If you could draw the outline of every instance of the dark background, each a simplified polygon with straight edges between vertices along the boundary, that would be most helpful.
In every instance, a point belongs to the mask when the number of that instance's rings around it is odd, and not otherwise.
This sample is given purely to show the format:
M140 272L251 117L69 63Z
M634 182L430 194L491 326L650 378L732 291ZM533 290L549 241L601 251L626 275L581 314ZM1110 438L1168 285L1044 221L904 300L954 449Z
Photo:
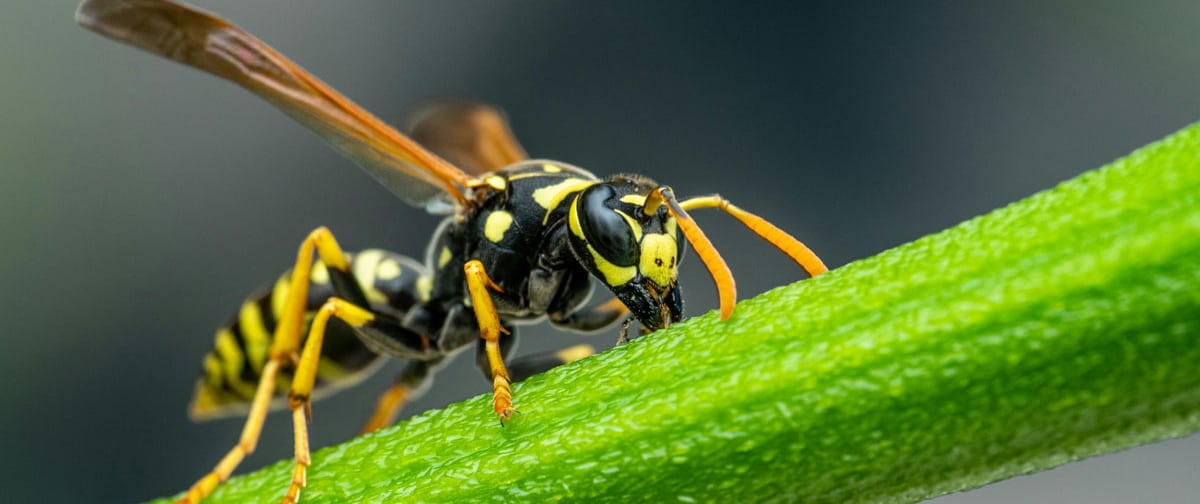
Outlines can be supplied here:
M447 95L471 96L503 106L529 153L575 163L599 174L636 171L673 185L680 195L719 192L801 237L833 267L863 258L1011 202L1102 164L1200 118L1200 2L947 2L787 4L751 7L727 3L409 2L223 1L203 3L256 34L380 116L395 121L421 99ZM8 3L0 16L0 321L0 494L6 502L131 501L180 491L215 463L237 437L240 421L190 424L183 411L214 328L232 314L245 294L286 267L302 235L317 225L329 225L348 249L378 246L420 257L436 220L402 204L300 127L236 87L90 34L72 24L73 1ZM1200 436L1090 460L938 500L944 503L1044 501L1089 502L1191 502L1200 491ZM743 298L801 277L796 268L724 216L704 213L699 219L733 267ZM365 384L315 406L314 445L323 446L350 438L394 371L393 365ZM405 415L488 391L475 369L464 358L439 375L434 389ZM242 470L291 456L291 429L283 415L270 417L259 449ZM715 307L715 292L694 258L682 272L692 314ZM564 346L571 337L545 330L525 332L523 350ZM589 341L607 347L616 337L605 333Z

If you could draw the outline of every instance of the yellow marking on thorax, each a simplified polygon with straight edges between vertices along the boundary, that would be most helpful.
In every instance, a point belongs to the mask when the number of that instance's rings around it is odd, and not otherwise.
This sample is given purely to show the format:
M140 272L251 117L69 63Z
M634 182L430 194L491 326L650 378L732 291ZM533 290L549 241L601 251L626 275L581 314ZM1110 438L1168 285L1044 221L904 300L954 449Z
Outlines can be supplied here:
M503 177L496 175L490 175L484 179L484 183L493 189L497 191L504 191L507 186L507 182Z
M569 178L559 183L537 189L533 192L532 197L538 205L546 209L542 224L546 224L550 214L564 199L571 194L576 193L596 183L595 181L576 178Z
M429 302L431 295L433 277L428 275L425 275L418 278L415 285L417 297L421 302Z
M239 314L239 327L245 342L245 350L247 359L256 373L260 371L265 363L270 344L270 336L263 321L261 310L256 302L247 302L242 305Z
M437 265L439 269L443 269L450 261L452 257L452 253L448 247L442 247L439 256Z
M642 275L661 287L666 287L675 282L677 275L677 262L676 258L677 244L673 236L655 233L646 235L641 241L641 254L639 268Z
M513 218L512 214L506 211L498 210L490 213L487 218L485 224L484 233L486 238L494 243L499 243L513 223Z
M402 272L402 270L398 262L393 259L385 259L378 264L375 272L378 279L385 280L385 281L392 280L400 276Z
M355 255L352 264L353 274L360 284L368 301L374 303L387 303L387 297L375 287L375 278L374 274L380 261L383 259L384 251L376 249L372 249L363 251Z
M355 255L352 263L353 275L361 282L373 279L373 273L378 263L381 259L384 251L373 249L362 251Z
M562 171L561 167L548 163L542 165L543 170L548 173L558 173Z

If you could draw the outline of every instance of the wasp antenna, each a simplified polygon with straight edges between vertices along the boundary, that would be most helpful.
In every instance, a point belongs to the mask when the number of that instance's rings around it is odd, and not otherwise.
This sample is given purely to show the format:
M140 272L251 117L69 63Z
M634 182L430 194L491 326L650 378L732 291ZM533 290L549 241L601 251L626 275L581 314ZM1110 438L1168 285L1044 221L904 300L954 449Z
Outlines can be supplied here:
M799 265L812 277L827 272L828 268L816 254L804 244L786 232L761 217L741 209L719 195L712 195L692 198L679 203L682 209L717 208L732 216L757 235L787 255Z
M659 206L666 204L668 211L676 220L685 237L707 268L716 285L719 296L721 320L726 320L731 316L736 300L736 286L732 273L724 260L700 228L676 199L670 187L661 186L650 192L644 205L644 211L651 213L657 210Z

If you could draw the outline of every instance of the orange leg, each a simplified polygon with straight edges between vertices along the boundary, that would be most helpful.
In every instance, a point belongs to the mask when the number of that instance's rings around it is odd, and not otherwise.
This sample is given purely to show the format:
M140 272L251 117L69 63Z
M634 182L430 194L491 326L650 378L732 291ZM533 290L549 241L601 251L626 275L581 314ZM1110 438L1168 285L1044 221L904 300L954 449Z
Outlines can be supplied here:
M300 344L307 294L313 262L313 248L317 250L323 263L328 267L349 272L349 262L329 231L323 227L312 231L300 246L292 273L287 299L272 338L272 344L267 361L264 365L248 415L238 442L211 471L195 483L177 502L195 504L209 495L215 487L229 477L244 458L255 450L260 435L271 398L275 391L278 375L281 368L294 362L297 357Z
M407 362L405 366L396 377L393 383L379 398L374 412L362 428L359 434L364 434L392 424L403 406L419 397L427 387L432 374L444 359L439 357L428 360L412 360Z
M374 315L366 310L339 298L330 298L317 312L312 322L306 342L294 375L288 397L293 419L295 450L295 465L292 479L286 494L280 503L287 504L297 503L299 497L300 489L306 485L306 469L311 463L307 429L307 425L311 418L311 395L315 382L322 344L325 330L330 317L336 317L358 329L374 319Z
M393 384L377 400L375 411L361 429L360 434L368 433L389 425L393 423L404 405L410 400L408 387L403 384Z
M580 344L554 351L544 352L521 356L515 359L510 359L508 366L510 376L514 382L518 382L556 367L565 364L587 357L595 353L594 348L586 344Z
M493 397L494 409L501 423L517 411L512 406L510 379L502 358L499 342L501 331L504 331L488 289L500 292L504 291L490 279L480 261L473 260L466 263L464 267L469 294L482 337L485 341L487 358L490 365L493 382Z

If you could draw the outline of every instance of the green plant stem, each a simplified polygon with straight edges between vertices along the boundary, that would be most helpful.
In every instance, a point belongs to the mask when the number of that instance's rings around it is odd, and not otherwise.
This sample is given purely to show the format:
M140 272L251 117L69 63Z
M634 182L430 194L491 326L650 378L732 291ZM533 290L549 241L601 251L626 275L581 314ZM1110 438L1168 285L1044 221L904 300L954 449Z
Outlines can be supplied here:
M782 287L740 304L731 320L721 323L712 313L534 378L514 388L519 415L503 428L496 423L487 395L426 413L384 431L319 451L314 457L304 502L552 502L562 500L676 502L817 501L910 501L977 486L1072 460L1200 431L1200 126L1195 125L1110 165L992 213L808 281ZM235 479L216 490L211 502L261 502L279 499L291 474L290 460Z

